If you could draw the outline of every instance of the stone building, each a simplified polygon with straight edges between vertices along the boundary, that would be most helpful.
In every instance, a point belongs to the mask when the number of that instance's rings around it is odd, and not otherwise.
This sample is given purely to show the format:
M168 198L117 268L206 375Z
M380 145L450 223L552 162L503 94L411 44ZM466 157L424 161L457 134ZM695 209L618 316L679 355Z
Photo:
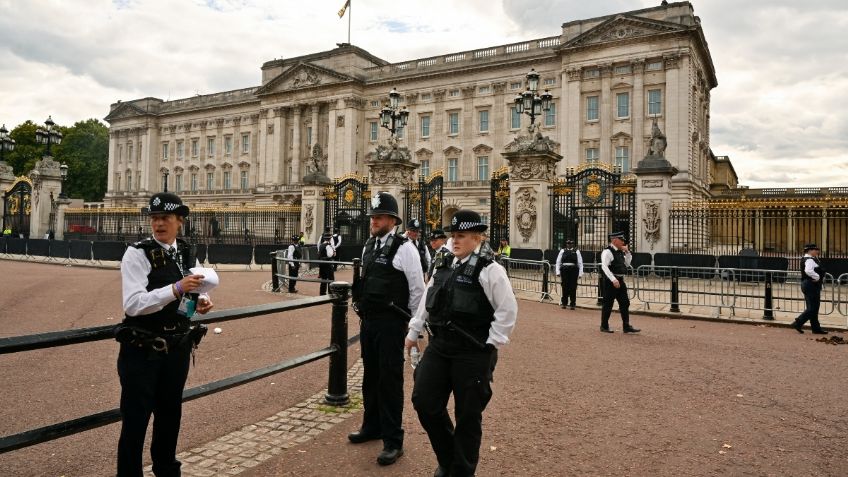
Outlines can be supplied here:
M369 174L366 165L378 144L385 143L389 133L379 125L379 112L393 86L402 93L401 104L410 110L409 124L400 134L400 144L409 148L422 176L444 171L445 217L459 207L473 207L488 217L491 174L506 163L500 153L530 119L515 112L513 98L526 87L525 74L533 67L541 76L540 87L553 93L553 107L541 117L541 132L555 141L564 159L557 165L559 175L586 162L601 162L628 171L645 155L654 120L667 136L666 157L678 171L671 184L675 201L709 198L715 160L709 146L710 92L718 82L700 22L689 2L665 3L661 6L565 23L555 36L391 64L356 46L344 43L331 50L292 58L271 60L262 65L260 86L170 101L150 97L113 103L106 119L110 124L109 180L105 202L110 206L139 206L168 179L168 190L178 191L191 206L228 206L298 204L307 162L320 144L320 159L329 177Z

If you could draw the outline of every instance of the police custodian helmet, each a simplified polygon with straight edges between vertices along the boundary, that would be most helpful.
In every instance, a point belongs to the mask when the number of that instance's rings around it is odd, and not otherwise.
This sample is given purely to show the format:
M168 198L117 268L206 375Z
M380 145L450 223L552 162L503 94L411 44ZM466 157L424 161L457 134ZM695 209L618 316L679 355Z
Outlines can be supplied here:
M170 214L185 217L189 215L189 209L176 194L164 192L154 194L150 199L149 206L141 208L141 212L147 215Z
M377 192L371 199L371 211L367 214L369 217L379 215L389 215L394 217L396 225L402 223L402 220L398 214L398 204L396 199L390 194L386 192Z
M478 213L470 210L459 210L454 215L450 224L450 232L470 231L483 232L489 227L481 221L481 217Z
M407 226L407 230L409 230L416 231L421 229L421 224L420 220L416 219L413 219L408 222Z

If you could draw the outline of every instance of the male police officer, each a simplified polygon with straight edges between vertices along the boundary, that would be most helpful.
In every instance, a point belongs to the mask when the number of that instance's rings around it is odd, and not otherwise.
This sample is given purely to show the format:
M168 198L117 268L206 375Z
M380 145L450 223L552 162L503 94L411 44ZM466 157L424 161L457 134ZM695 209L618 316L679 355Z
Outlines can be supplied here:
M300 262L292 261L288 261L287 263L289 279L288 280L288 293L297 293L296 286L300 265ZM298 260L302 258L302 246L301 237L294 235L291 238L291 243L288 247L287 252L287 258Z
M364 403L363 423L359 431L349 434L348 439L355 444L378 439L383 439L383 449L376 460L381 465L392 465L402 454L404 432L402 428L404 342L409 314L417 308L423 294L424 286L420 255L410 241L394 233L395 226L401 223L396 198L385 192L379 192L371 199L370 226L371 237L365 244L362 259L362 276L354 290L354 308L362 319L360 336L364 373L362 386Z
M332 229L332 234L330 244L333 248L334 252L335 261L338 261L339 259L338 251L342 243L342 237L337 226ZM337 271L338 267L338 263L333 264L333 271Z
M801 261L801 288L805 298L805 302L806 306L804 312L795 319L791 326L796 329L799 333L803 333L803 325L809 320L813 334L828 334L821 327L818 318L821 297L822 285L825 275L825 271L821 264L819 257L820 252L818 246L813 243L804 245L804 255Z
M204 314L214 306L207 296L192 293L202 285L203 275L190 275L189 268L198 265L185 241L175 238L189 211L177 195L159 192L153 196L146 211L149 215L153 236L127 247L121 262L124 320L116 331L116 339L121 343L117 367L122 389L120 406L122 426L118 449L117 476L142 476L142 453L146 431L151 414L155 414L151 446L153 472L158 477L180 475L180 464L175 455L181 416L182 395L188 372L190 355L205 331L205 327L192 327L189 320L194 311Z
M446 253L450 252L446 245L447 237L445 233L442 229L434 229L431 234L429 241L430 247L433 251L432 259L426 275L426 280L429 281L434 271L434 265L440 254L444 255Z
M579 250L575 246L574 240L568 239L565 243L565 247L561 249L556 259L555 270L556 275L561 277L561 284L562 296L560 306L564 309L570 301L570 309L575 309L576 303L576 295L578 280L583 275L583 264L582 257Z
M412 244L418 252L422 269L422 273L426 274L429 268L431 260L430 254L421 236L421 222L417 219L413 219L408 222L406 231L404 235Z
M624 233L617 232L609 235L610 245L601 252L601 268L604 274L603 301L600 331L607 333L613 332L609 327L609 321L614 301L618 301L624 333L636 333L641 331L629 324L629 299L624 277L632 260L632 256L627 245L627 240Z
M410 323L404 346L408 352L417 345L417 339L425 325L433 335L416 370L412 400L422 426L428 434L439 464L435 476L473 476L477 465L482 434L482 414L492 395L490 384L497 359L497 347L507 344L516 321L517 303L504 268L488 256L481 254L482 240L481 232L487 228L477 213L469 210L459 210L451 220L454 252L441 255L435 266L435 272L426 289L426 296ZM454 426L446 407L451 393L454 397L456 421Z
M321 238L318 245L319 273L319 278L323 280L320 285L320 295L326 295L330 283L335 280L333 264L331 263L336 254L335 249L332 245L332 236L328 233L324 233Z

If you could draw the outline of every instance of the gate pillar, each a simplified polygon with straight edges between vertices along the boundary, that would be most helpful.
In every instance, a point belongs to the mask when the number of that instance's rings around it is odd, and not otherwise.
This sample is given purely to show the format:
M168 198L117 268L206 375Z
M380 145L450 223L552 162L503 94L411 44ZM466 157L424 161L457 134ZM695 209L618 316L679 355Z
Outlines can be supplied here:
M318 243L325 226L324 219L324 207L323 203L324 199L323 195L326 185L312 184L305 184L302 188L301 211L301 217L300 221L307 244ZM286 243L289 238L284 236L282 238Z
M556 143L538 132L532 132L527 136L519 136L506 146L502 154L509 165L510 206L509 217L510 243L512 247L546 250L553 246L549 242L551 235L551 201L548 196L548 186L555 180L557 163L564 157L554 152Z
M41 239L50 228L50 216L61 192L62 181L60 171L60 164L47 155L37 162L30 174L33 185L31 202L30 237L36 239Z
M670 253L670 216L672 201L671 178L679 171L663 156L666 146L665 137L654 122L651 144L647 155L637 165L633 172L637 176L636 199L636 218L640 223L638 237L629 237L638 244L636 250L652 253Z
M4 161L0 161L0 214L0 218L5 215L5 202L2 198L4 192L11 187L15 180L15 177L13 173L13 168ZM2 233L1 229L0 233Z
M394 144L390 144L390 147L378 146L373 159L366 162L369 172L369 189L373 195L380 191L389 193L395 197L398 202L400 214L407 210L406 198L404 192L409 183L414 182L416 178L415 171L419 166L411 161L411 155L407 147L398 147ZM404 225L409 218L403 217Z

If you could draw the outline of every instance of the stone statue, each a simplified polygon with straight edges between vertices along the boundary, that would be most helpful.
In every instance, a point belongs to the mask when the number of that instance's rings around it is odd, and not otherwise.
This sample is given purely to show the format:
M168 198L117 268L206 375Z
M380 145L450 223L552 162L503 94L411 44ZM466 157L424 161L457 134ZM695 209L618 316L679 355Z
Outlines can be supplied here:
M322 168L323 156L323 150L319 144L314 144L311 156L306 164L307 173L303 180L305 184L328 184L332 182L326 175Z
M667 141L666 137L659 128L656 119L654 119L652 127L652 133L649 151L649 156L664 157L664 153L667 147Z

